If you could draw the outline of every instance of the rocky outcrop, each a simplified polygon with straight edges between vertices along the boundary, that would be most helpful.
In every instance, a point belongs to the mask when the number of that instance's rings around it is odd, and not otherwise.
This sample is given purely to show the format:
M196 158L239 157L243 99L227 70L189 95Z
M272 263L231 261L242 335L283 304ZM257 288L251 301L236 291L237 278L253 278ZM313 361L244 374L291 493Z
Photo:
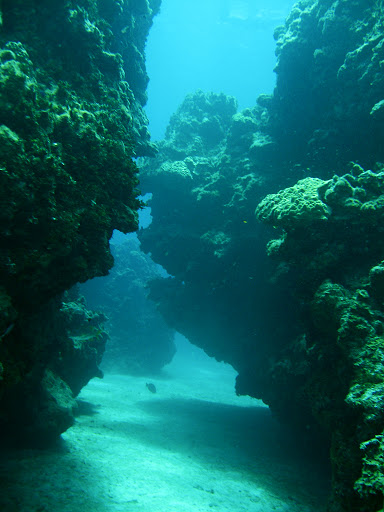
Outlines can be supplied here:
M159 143L159 152L156 158L140 162L140 176L142 191L152 191L151 210L153 220L150 226L139 233L143 251L150 251L154 260L162 264L173 277L154 281L151 286L151 297L172 327L181 332L190 340L218 359L230 362L241 375L247 375L250 368L255 372L255 365L264 366L270 352L268 346L282 346L288 333L297 332L294 300L289 290L278 294L268 279L269 262L265 256L264 247L268 239L268 232L255 218L254 209L276 177L275 173L268 174L259 164L263 154L271 156L270 139L260 137L265 123L261 106L236 114L236 101L223 95L197 93L187 97L171 121L165 140ZM220 126L221 139L214 139L199 131L199 123L211 116L214 111L215 126ZM175 141L190 140L184 147L178 141L176 154L173 150ZM184 139L174 131L182 128ZM231 106L232 118L228 117L228 106ZM192 117L197 110L199 118ZM268 171L272 169L269 160ZM199 107L194 107L194 99Z
M284 278L302 299L302 332L275 361L268 370L275 392L275 400L280 401L278 389L289 382L290 392L304 409L310 410L313 418L331 436L331 457L334 473L333 504L331 510L380 510L383 498L383 468L379 462L383 455L383 438L384 420L382 403L384 399L384 379L382 368L384 344L383 339L384 307L382 285L384 244L380 233L383 220L383 171L364 171L359 165L352 165L349 174L319 184L322 180L312 179L317 190L315 203L324 205L322 209L311 208L314 203L301 181L298 185L266 197L258 206L256 213L261 220L283 227L283 233L280 239L269 242L267 251L277 261L276 268L283 264L285 271ZM292 205L294 203L302 208L287 208L287 197ZM319 210L327 212L327 216L318 216ZM308 212L303 223L302 211Z
M163 277L164 272L146 255L141 251L139 241L135 236L120 243L111 245L115 263L108 276L93 279L83 284L80 288L81 293L85 296L88 306L97 311L103 311L107 318L105 325L110 337L103 360L103 370L118 373L125 373L145 375L159 372L163 366L171 361L176 351L174 340L174 331L169 328L156 308L154 303L148 299L148 284L150 280Z
M283 27L279 27L275 32L277 43L277 85L269 104L271 116L270 132L279 143L279 150L286 152L286 157L306 163L320 175L330 167L341 172L348 161L355 160L369 167L384 159L381 141L383 136L383 75L381 70L383 55L382 3L378 0L366 3L355 0L301 0L294 6Z
M1 4L0 65L0 199L1 203L0 224L0 349L1 377L0 386L1 424L22 423L25 406L18 404L16 413L8 414L14 392L30 396L41 388L50 389L30 410L39 419L43 431L61 432L71 421L54 420L54 412L45 423L41 414L56 401L70 416L71 394L79 392L81 384L72 385L67 377L75 367L85 374L82 384L98 372L95 366L76 362L86 352L98 345L100 331L86 333L81 340L73 341L67 369L56 373L53 361L62 357L60 336L33 334L28 325L40 316L42 324L51 326L62 307L58 296L78 282L106 273L113 263L108 241L114 228L127 233L137 228L137 169L131 157L153 153L142 108L146 100L145 88L148 80L145 70L144 45L151 22L160 2L143 0L136 2L92 0L40 1L3 0ZM49 398L64 390L60 399ZM48 374L46 356L51 363Z
M105 319L103 315L89 311L73 289L63 297L59 296L42 306L35 313L24 315L20 313L11 331L3 335L1 343L1 358L3 369L0 382L2 386L2 409L0 418L3 436L14 438L20 443L42 443L53 440L62 432L72 425L77 405L75 398L83 386L94 376L102 377L99 367L108 336L103 327Z
M244 365L244 354L256 353L255 341L264 336L281 337L281 326L285 325L283 318L291 312L282 310L280 322L270 316L268 304L272 297L267 280L267 261L263 252L268 234L258 224L254 216L254 207L264 194L267 179L251 159L249 147L254 141L253 133L246 132L250 128L255 129L261 124L260 109L255 108L236 114L236 100L223 95L197 93L187 97L171 121L165 140L159 143L159 152L156 158L140 162L140 178L142 191L152 191L154 197L149 202L153 219L151 225L139 233L143 251L150 251L154 260L162 264L173 277L156 281L151 285L151 298L159 303L160 310L173 327L216 358L230 361L239 372ZM221 140L200 130L200 122L208 124L213 112L215 133L222 133ZM234 353L233 346L235 339L239 349Z
M165 139L160 144L157 158L141 162L142 190L152 192L153 224L141 234L142 245L174 278L152 283L151 294L170 324L211 355L230 362L238 370L237 391L263 399L280 419L316 444L330 450L333 473L333 489L328 511L374 512L382 509L383 498L381 462L383 458L382 377L379 369L382 356L382 265L384 249L381 239L382 166L375 164L383 160L382 77L380 61L384 37L382 26L383 6L378 0L368 3L347 0L300 1L295 5L284 27L277 28L277 84L272 96L262 95L254 108L234 113L229 121L227 107L234 101L219 95L189 95L172 120ZM202 124L212 127L213 136L201 129Z

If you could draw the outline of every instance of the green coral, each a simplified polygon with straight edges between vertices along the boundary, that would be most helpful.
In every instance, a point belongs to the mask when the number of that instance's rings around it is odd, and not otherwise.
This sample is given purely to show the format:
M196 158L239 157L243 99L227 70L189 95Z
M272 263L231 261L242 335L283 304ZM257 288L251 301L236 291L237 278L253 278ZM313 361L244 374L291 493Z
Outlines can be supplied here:
M218 258L221 258L225 256L229 248L231 242L231 238L222 231L217 231L213 230L208 232L201 236L201 240L208 246L210 251L213 252L213 255Z
M371 293L379 302L384 303L384 260L377 265L371 268L369 273L370 289Z
M176 161L174 162L166 162L162 165L160 169L160 173L169 181L170 186L179 186L185 181L189 184L193 177L185 161Z
M0 128L0 176L2 211L0 215L0 234L5 251L0 272L3 281L9 281L9 290L15 301L28 299L29 294L44 300L77 282L105 273L112 263L107 242L113 230L131 231L137 228L137 210L141 203L137 199L137 169L131 158L149 145L145 124L146 120L140 105L144 99L135 97L136 88L126 80L126 61L124 54L110 51L114 48L126 49L133 43L122 33L112 43L114 27L101 17L94 3L82 2L70 9L68 2L60 5L44 3L41 12L26 12L20 17L21 2L6 3L3 8L4 28L1 39L0 62L0 96L3 124ZM120 4L109 23L121 23L123 17L129 18L130 10L127 4ZM56 24L46 25L50 12L54 12ZM59 43L56 33L59 27L65 39ZM145 1L145 8L149 15L153 12ZM37 26L46 27L39 33L35 33ZM73 46L78 50L69 59ZM17 35L19 41L11 40Z
M384 494L384 434L378 434L373 438L362 443L360 447L363 453L363 460L362 475L356 482L354 486L355 490L361 495L367 497L377 494ZM383 510L382 508L379 512Z
M267 222L277 219L277 224L286 229L283 238L269 243L269 251L287 267L283 278L290 280L296 291L310 307L303 308L304 337L309 348L307 352L307 377L303 382L294 384L299 388L296 392L305 407L309 407L313 416L332 436L331 458L334 475L334 496L341 496L352 511L365 504L363 510L377 510L383 499L382 432L384 421L384 308L384 272L382 258L384 247L381 236L383 175L380 165L377 171L366 171L354 163L348 173L340 177L336 176L315 188L318 200L328 209L326 228L317 215L310 216L305 208L304 223L300 223L299 205L305 204L307 196L302 180L295 186L268 197L259 206L259 217ZM292 349L284 362L277 362L281 379L291 379L296 367L291 360L297 356ZM281 211L283 216L282 225L277 217ZM276 270L276 276L280 274L280 265ZM291 198L298 196L296 204ZM310 185L310 195L315 191ZM329 376L324 380L324 372Z
M320 284L322 280L336 276L342 264L345 276L356 271L356 263L360 262L362 272L368 272L371 266L381 257L384 245L381 241L380 230L384 212L384 199L382 193L383 174L380 165L376 171L366 171L356 164L351 164L349 172L342 176L335 176L330 180L325 181L311 178L301 180L294 186L268 196L261 201L256 210L256 215L259 220L284 229L285 233L281 238L268 244L268 254L281 257L293 268L301 268L303 288L311 283L313 287ZM356 240L364 240L364 244L355 244ZM302 251L296 251L299 244Z
M1 5L2 23L0 38L0 109L2 113L0 128L0 241L2 249L0 256L0 358L4 368L0 391L0 402L3 412L0 422L1 428L12 405L5 400L16 386L20 393L38 389L44 378L41 370L47 363L57 376L62 339L28 327L39 314L52 329L51 320L59 318L60 300L55 298L74 285L97 275L105 275L114 263L108 243L114 229L126 232L137 230L139 209L138 170L133 158L154 153L154 147L149 141L146 116L142 108L146 100L145 41L153 17L159 9L159 1L85 0L41 1L3 0ZM77 362L84 377L78 386L68 386L77 392L86 380L97 373L94 363L101 351L95 340L94 360L85 347L93 342L91 332L80 350L68 336L66 347L72 347L65 363L75 369ZM41 396L30 413L29 423L34 423L45 402ZM63 367L60 376L67 384L72 381L70 376ZM29 407L24 398L20 403L20 414ZM61 411L53 408L51 419ZM68 331L65 324L62 336ZM48 351L52 360L46 360Z
M265 197L259 204L256 210L256 215L258 219L262 221L284 229L303 229L318 221L324 221L328 219L331 213L330 208L320 199L319 190L326 182L318 178L309 178L302 179L292 187L283 190L275 194L271 194Z
M168 139L173 152L177 152L184 157L189 156L201 155L217 151L217 146L221 143L225 136L227 126L236 112L237 108L237 101L232 97L221 94L217 94L213 93L207 94L200 90L192 94L187 95L183 102L176 112L171 118L166 133L166 139Z

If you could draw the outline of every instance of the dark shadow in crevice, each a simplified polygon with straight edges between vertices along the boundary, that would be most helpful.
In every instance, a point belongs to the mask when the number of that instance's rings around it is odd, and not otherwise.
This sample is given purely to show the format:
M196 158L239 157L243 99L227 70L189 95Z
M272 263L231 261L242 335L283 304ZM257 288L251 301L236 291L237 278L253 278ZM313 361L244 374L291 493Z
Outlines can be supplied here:
M101 407L85 400L79 399L77 399L77 403L78 407L74 411L74 416L76 417L85 416L89 416L91 417L96 415L99 414L98 409Z
M295 437L273 418L267 407L245 407L193 399L156 399L137 402L136 406L142 409L148 416L142 420L131 422L111 422L110 428L131 439L133 438L144 446L152 445L162 449L182 454L185 458L198 459L204 466L237 473L246 473L247 477L263 484L276 494L281 495L282 489L289 490L293 496L299 487L313 490L313 494L325 503L330 487L330 468L326 458L321 455L328 448L308 444Z

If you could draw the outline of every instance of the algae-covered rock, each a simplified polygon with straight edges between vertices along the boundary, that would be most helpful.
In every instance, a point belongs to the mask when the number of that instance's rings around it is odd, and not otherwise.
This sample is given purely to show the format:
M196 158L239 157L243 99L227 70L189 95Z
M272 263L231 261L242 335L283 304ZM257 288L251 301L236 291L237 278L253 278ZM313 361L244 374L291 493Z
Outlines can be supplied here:
M166 138L169 142L169 146L174 151L180 152L186 156L200 155L207 152L217 150L217 145L225 138L227 127L232 117L237 112L237 102L235 98L227 96L223 94L205 94L202 90L195 93L187 95L182 104L176 112L171 118L166 133Z
M350 173L319 184L316 197L328 210L326 230L316 215L305 217L307 224L301 226L298 211L283 199L292 197L293 190L299 196L298 205L306 200L307 195L301 187L304 179L297 184L263 200L258 208L259 219L279 225L279 217L272 218L273 209L284 211L283 227L285 231L283 239L274 252L274 257L287 265L284 278L306 302L311 299L311 308L303 307L303 331L309 349L307 358L308 370L307 378L300 383L292 380L296 355L293 350L285 354L286 364L276 363L280 373L278 379L283 383L289 379L297 397L325 430L331 433L331 459L334 477L333 490L333 504L335 511L347 504L350 510L376 510L383 498L382 477L380 442L384 423L384 386L383 363L384 354L383 321L384 317L381 261L377 262L384 252L384 246L380 237L382 223L381 194L382 171L365 171L360 166L352 165ZM329 376L328 380L324 378L324 371ZM364 238L364 248L359 244ZM276 271L279 277L279 266Z
M177 161L171 162L167 161L162 164L160 168L158 173L153 176L153 180L155 180L157 175L158 180L166 180L167 185L176 194L180 193L181 194L185 191L190 190L191 184L192 179L193 181L193 176L188 166L186 161Z
M77 404L73 397L72 391L66 382L51 370L46 369L42 378L41 383L40 394L34 389L30 389L32 396L30 404L27 407L27 417L23 426L25 431L19 434L23 436L23 442L31 440L38 440L43 444L55 439L63 432L73 425ZM39 407L39 402L45 405L36 419L32 407ZM15 431L11 434L15 435Z
M329 207L319 197L318 189L326 183L322 180L317 178L305 178L292 187L283 190L276 194L269 195L261 201L256 210L256 215L258 219L262 221L284 229L302 229L318 221L324 221L329 218L331 211Z
M318 178L306 178L299 181L293 186L276 193L266 196L259 204L256 210L256 215L258 219L269 224L289 230L302 229L320 221L326 221L331 217L336 220L352 219L359 223L369 223L373 221L379 222L382 217L384 202L382 192L384 188L384 174L379 166L377 171L364 171L361 167L352 165L352 172L341 176L336 175L330 180L325 181Z
M276 141L269 135L262 132L257 131L253 133L253 139L249 149L250 154L253 159L258 161L262 163L269 160L273 160L274 156L277 151Z
M231 238L223 232L219 231L210 231L202 235L201 240L205 243L210 246L214 249L214 255L219 258L223 257L228 251L231 242Z
M368 272L370 267L380 258L384 248L380 234L383 217L383 200L381 184L382 174L381 166L375 171L366 171L357 165L350 165L351 172L339 177L335 175L332 179L327 181L311 178L301 180L295 185L264 198L259 204L256 210L256 215L259 220L281 228L286 232L284 236L276 241L270 242L267 248L268 254L281 257L293 269L299 268L303 287L319 285L325 278L331 278L338 273L341 265L345 278L358 270L360 264L360 272ZM355 242L364 239L364 245ZM297 251L298 243L301 247L301 252ZM318 248L313 252L314 247Z
M149 140L146 116L142 108L146 100L145 41L153 17L159 9L159 2L143 0L132 2L116 0L39 1L3 0L1 4L0 63L0 246L0 359L4 368L0 388L1 424L9 426L10 420L23 422L23 406L28 407L25 399L19 403L18 415L6 413L12 406L10 398L14 392L27 395L35 391L43 378L43 372L35 372L38 361L42 368L48 363L43 352L49 350L51 359L62 365L61 380L76 393L91 376L95 375L100 349L91 333L95 346L86 351L78 339L67 337L66 350L54 336L51 343L26 326L39 314L47 319L50 313L57 319L60 307L55 298L74 285L97 275L105 275L113 263L108 241L114 229L129 233L137 228L138 191L137 167L132 158L155 152ZM40 401L31 409L37 417L44 401ZM46 304L55 304L47 314ZM27 384L27 376L32 376L32 383ZM76 374L76 384L70 380ZM67 353L67 360L60 358Z
M137 171L131 157L144 152L149 143L145 116L141 108L145 100L145 85L139 88L136 82L138 76L126 77L133 63L145 74L142 52L153 12L148 3L143 1L135 7L117 1L115 11L108 11L107 19L103 17L104 7L96 2L78 2L71 8L69 2L45 2L37 12L32 4L21 13L23 2L3 2L3 31L0 40L3 46L0 52L0 96L3 124L0 129L1 147L2 238L7 251L3 258L12 266L12 273L3 270L3 279L14 281L13 295L17 295L24 278L31 284L22 288L24 299L31 287L35 296L50 297L77 282L98 274L105 274L112 263L107 242L114 228L127 232L137 228ZM124 23L135 25L134 32L120 30ZM136 17L146 21L140 31L135 21ZM39 268L38 283L33 284L33 276ZM21 246L21 239L24 249L22 255L15 248ZM137 57L135 61L130 52L134 46ZM56 268L60 268L60 275L54 276Z
M380 262L380 264L372 267L369 273L370 289L372 295L380 302L384 302L384 262Z
M384 434L378 434L373 438L362 443L360 447L363 453L363 463L362 474L355 484L355 489L360 495L368 498L375 494L384 494Z
M69 294L55 298L43 305L34 314L20 315L12 330L0 343L1 359L3 368L1 394L2 412L0 416L2 433L19 441L31 443L52 440L63 432L73 424L76 405L75 398L82 388L91 378L102 376L99 366L104 351L107 334L103 328L104 316L87 310L83 299L78 296L75 289Z
M104 326L106 318L102 313L90 311L87 309L85 301L77 295L77 290L73 290L70 295L64 296L64 300L60 309L60 315L64 324L64 331L67 335L60 340L60 358L57 362L57 370L59 374L69 386L74 396L76 396L92 377L102 377L103 374L99 367L103 356L108 336Z
M316 166L319 177L329 177L326 169L340 169L350 160L355 159L363 162L367 166L371 166L378 160L383 161L383 153L379 142L383 135L381 108L383 79L381 71L383 36L382 24L383 6L379 0L368 2L315 0L296 2L284 25L275 31L277 62L277 85L270 105L271 133L279 143L279 148L295 160L299 154L312 168Z
M162 264L173 278L159 280L151 285L151 296L170 324L209 353L233 362L239 369L245 365L242 355L254 350L256 334L252 334L251 319L257 316L263 326L257 331L266 334L272 322L273 336L281 337L276 317L272 320L268 312L269 296L260 301L256 297L265 286L266 272L258 272L265 264L262 240L266 240L265 232L258 225L254 217L254 207L275 176L266 177L266 169L270 170L270 164L260 163L260 153L249 148L257 140L262 144L272 144L272 139L263 133L265 107L257 107L237 113L234 99L221 94L199 92L188 96L171 119L164 140L158 143L159 151L154 159L139 159L141 190L152 194L149 204L153 221L149 227L138 232L143 250L150 253L155 261ZM239 348L236 355L232 354L231 344L234 339L238 340ZM261 302L260 311L255 308L255 301ZM236 285L234 289L232 279L235 274Z

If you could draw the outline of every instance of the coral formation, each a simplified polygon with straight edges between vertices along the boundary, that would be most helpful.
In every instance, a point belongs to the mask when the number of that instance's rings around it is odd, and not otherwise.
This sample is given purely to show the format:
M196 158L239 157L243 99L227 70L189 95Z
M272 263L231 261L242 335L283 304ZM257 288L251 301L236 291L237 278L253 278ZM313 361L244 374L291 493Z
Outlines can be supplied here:
M18 317L11 332L3 338L1 348L1 359L3 367L2 394L1 393L2 409L0 418L3 435L14 437L20 442L36 443L52 440L73 424L74 419L73 415L78 405L74 399L84 385L94 376L102 376L99 366L108 336L103 328L104 316L87 310L84 303L73 289L70 293L66 293L63 297L59 296L40 307L35 313Z
M319 190L326 182L318 178L314 178L308 177L300 181L292 187L283 190L276 194L270 194L258 204L256 214L259 219L274 226L286 229L304 229L316 221L323 221L328 219L331 211L329 207L319 198Z
M359 165L352 165L349 173L341 177L336 176L318 187L318 199L329 212L327 219L320 223L315 209L311 218L307 216L305 225L296 228L301 216L297 209L287 209L284 214L292 220L284 220L284 235L273 256L285 264L285 278L309 307L303 307L302 314L303 333L301 339L307 353L306 366L302 375L307 378L291 384L291 389L304 408L310 410L314 419L331 435L331 459L334 471L334 497L350 510L377 510L382 501L382 469L378 462L381 456L380 443L384 425L383 406L384 395L383 360L384 353L383 334L384 307L381 286L384 246L381 239L382 211L381 207L382 189L379 185L383 175L382 171L364 171ZM265 212L286 208L286 197L294 194L298 205L306 200L306 191L300 186L265 197L257 211L260 219L270 221ZM287 352L279 365L278 381L286 382L293 370L297 358L296 354ZM356 240L362 240L364 235L364 247L356 244ZM325 379L325 372L332 375L332 379Z
M203 102L200 93L189 97L178 110L154 160L141 162L142 189L152 193L153 224L140 235L144 248L175 277L153 283L150 292L170 324L210 354L229 362L238 370L237 391L264 399L278 417L315 444L330 449L333 475L333 487L328 511L373 512L383 509L382 468L382 332L384 285L384 256L382 236L383 186L383 140L382 53L384 34L382 26L383 10L382 1L302 0L295 5L284 26L277 29L277 82L273 95L262 95L254 108L227 115L228 100L208 94ZM192 174L182 182L180 197L169 194L170 173L161 171L178 161ZM213 131L211 137L199 129L203 123ZM256 223L254 213L256 206L258 218L270 225ZM270 258L260 249L266 245Z
M113 263L108 241L114 228L129 233L137 228L137 212L140 202L137 198L137 168L131 157L153 153L142 107L146 100L145 90L148 80L145 70L144 46L148 30L161 2L142 0L134 3L120 0L37 1L3 0L1 8L0 61L0 104L1 116L0 137L0 241L2 248L0 259L0 358L3 368L0 389L2 422L7 422L8 397L28 379L34 384L24 384L29 391L38 387L43 375L45 349L60 358L60 342L52 337L48 348L39 337L31 338L28 326L34 315L53 316L60 311L60 302L55 298L75 284L98 275L105 275ZM76 340L67 364L74 368L83 355ZM83 363L84 382L97 371L94 366ZM54 370L50 369L44 380L56 390ZM43 397L35 408L35 416L45 407ZM91 336L80 345L97 343L97 336ZM63 430L68 421L56 428L51 420L52 432ZM19 412L22 423L23 408L20 404Z
M377 512L383 506L383 392L384 252L382 232L384 170L383 135L383 3L379 0L301 0L295 5L284 26L277 29L277 83L273 95L261 95L256 106L237 113L236 100L223 94L189 94L172 119L156 158L140 160L141 189L152 193L153 224L141 233L142 245L173 277L152 282L151 295L169 323L210 354L229 362L238 370L237 391L263 399L280 418L312 442L330 450L334 483L328 511ZM131 157L154 156L155 148L150 144L142 107L146 101L145 40L154 15L159 10L159 0L88 0L40 1L2 0L0 46L0 202L0 246L0 428L30 437L55 437L73 422L74 397L90 377L96 376L106 337L100 316L88 312L79 298L61 295L76 283L107 272L113 261L108 242L114 228L127 233L137 228L137 168ZM278 239L272 233L274 227L281 231Z
M381 108L383 77L381 70L383 54L382 3L378 0L367 3L354 0L329 1L325 0L300 0L293 8L284 25L275 30L277 45L277 85L271 101L270 116L270 132L279 143L279 150L286 152L288 157L300 153L300 159L316 170L319 177L330 166L341 171L344 164L351 160L363 162L370 168L378 161L384 161L380 142L384 129L380 112Z
M277 175L266 175L257 163L263 153L250 148L255 142L254 132L260 134L264 127L263 108L258 106L236 114L236 102L222 94L203 94L199 91L188 96L171 119L166 138L158 143L159 151L155 158L139 160L142 192L150 191L153 195L150 203L153 220L149 227L139 232L143 250L150 251L154 260L162 264L173 277L154 281L151 286L151 297L158 305L160 310L171 325L216 358L230 361L240 373L258 354L258 340L267 337L279 344L283 336L285 319L292 315L292 308L282 307L279 313L271 309L271 301L277 302L269 287L267 275L268 262L265 257L263 247L268 235L255 220L254 208ZM201 136L198 124L212 117L221 127L222 139ZM192 147L199 132L200 153L196 155L197 147ZM271 145L269 139L260 140L259 147ZM286 297L284 293L276 300L282 305ZM178 129L190 136L186 139L178 133ZM233 340L236 340L238 351L233 351Z

